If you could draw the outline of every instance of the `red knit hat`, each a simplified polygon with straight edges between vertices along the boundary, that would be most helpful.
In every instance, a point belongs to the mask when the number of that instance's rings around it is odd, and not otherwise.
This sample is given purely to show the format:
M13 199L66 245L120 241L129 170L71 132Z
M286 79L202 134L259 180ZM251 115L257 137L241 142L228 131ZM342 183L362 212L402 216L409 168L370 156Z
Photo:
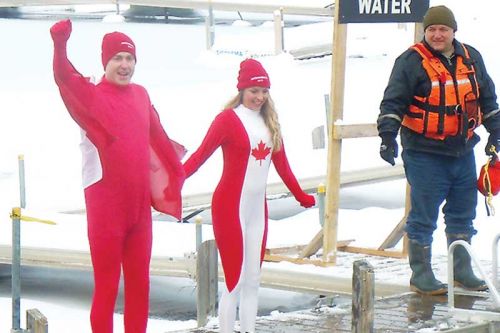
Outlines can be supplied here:
M270 88L270 80L268 75L266 71L263 67L261 63L254 59L249 59L244 60L240 64L240 69L239 71L237 89L242 90L249 87L257 86L261 87Z
M133 55L137 62L136 54L136 50L135 45L131 38L123 33L114 31L116 32L109 33L104 36L102 42L102 63L105 69L109 60L115 55L120 52L127 52Z

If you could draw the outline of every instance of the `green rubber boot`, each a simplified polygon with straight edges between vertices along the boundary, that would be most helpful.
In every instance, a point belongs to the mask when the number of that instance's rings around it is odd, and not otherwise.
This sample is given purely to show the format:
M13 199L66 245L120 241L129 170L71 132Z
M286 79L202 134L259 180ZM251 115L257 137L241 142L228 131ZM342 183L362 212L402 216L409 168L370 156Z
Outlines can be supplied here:
M412 270L412 275L410 281L410 289L418 293L426 295L443 295L447 293L447 285L436 279L431 267L431 245L424 246L415 241L410 239L409 242L409 263Z
M461 246L456 246L454 250L454 285L466 289L476 291L483 291L488 289L488 288L484 280L477 278L474 273L471 264L471 258L466 249ZM456 240L463 240L470 244L471 242L471 236L464 234L446 234L448 247Z

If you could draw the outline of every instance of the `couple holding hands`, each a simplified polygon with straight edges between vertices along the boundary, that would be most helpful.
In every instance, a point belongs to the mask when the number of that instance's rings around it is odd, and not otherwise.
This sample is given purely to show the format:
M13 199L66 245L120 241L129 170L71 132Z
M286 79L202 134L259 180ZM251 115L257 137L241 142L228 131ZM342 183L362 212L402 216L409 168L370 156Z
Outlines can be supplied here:
M135 44L130 37L120 32L107 33L102 39L102 60L104 74L100 82L95 84L79 73L68 59L66 46L72 31L71 20L63 20L54 24L50 30L54 45L53 67L55 80L64 103L71 116L82 129L83 177L88 226L88 236L94 272L94 292L90 317L93 333L112 333L114 308L122 269L124 274L125 290L124 324L126 333L146 333L149 308L149 269L152 245L152 227L151 206L159 211L181 219L182 207L181 189L185 179L192 175L220 146L223 152L223 173L212 198L212 224L225 275L225 286L219 304L220 333L233 332L238 306L241 332L255 332L258 291L267 232L266 182L271 161L291 193L303 207L315 206L315 198L302 190L290 167L286 156L277 115L270 94L270 79L262 65L254 59L247 59L241 62L238 76L237 93L214 119L200 147L182 164L185 148L170 140L164 129L144 87L131 82L137 60Z

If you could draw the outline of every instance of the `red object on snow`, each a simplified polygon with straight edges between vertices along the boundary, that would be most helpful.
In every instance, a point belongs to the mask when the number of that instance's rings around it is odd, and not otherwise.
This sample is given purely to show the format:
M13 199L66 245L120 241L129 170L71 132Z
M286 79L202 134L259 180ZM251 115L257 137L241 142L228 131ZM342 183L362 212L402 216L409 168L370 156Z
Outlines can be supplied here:
M484 196L497 195L500 191L500 163L497 159L496 163L492 164L489 162L485 164L481 167L480 175L479 176L477 185L479 190Z

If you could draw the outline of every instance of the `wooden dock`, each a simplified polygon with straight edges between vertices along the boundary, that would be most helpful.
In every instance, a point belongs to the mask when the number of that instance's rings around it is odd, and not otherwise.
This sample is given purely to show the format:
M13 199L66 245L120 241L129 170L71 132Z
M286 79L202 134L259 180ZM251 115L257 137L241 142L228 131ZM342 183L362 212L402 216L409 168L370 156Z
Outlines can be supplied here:
M352 264L355 260L364 259L369 257L365 255L339 252L338 265L323 273L317 273L321 270L308 272L298 269L283 269L277 263L265 262L262 271L261 285L264 287L323 295L350 294L352 286L351 278ZM32 266L92 270L92 266L89 252L63 249L49 248L22 247L21 265ZM376 292L377 296L391 296L410 291L404 277L408 276L409 269L406 259L399 259L370 256L369 260L373 263L380 279L377 279ZM151 262L150 271L152 275L192 278L196 277L196 254L192 253L183 257L157 256L153 255ZM11 245L0 245L0 264L11 264ZM223 282L223 274L222 269L219 265L219 280ZM393 279L387 277L392 275Z
M399 332L434 332L445 331L449 333L467 332L472 333L500 332L498 323L476 318L455 317L448 310L446 296L423 296L410 292L408 288L408 280L411 273L406 259L370 256L357 253L338 252L337 266L310 271L286 269L274 263L264 262L262 277L262 286L311 293L324 296L315 308L289 313L273 313L268 316L258 318L257 329L258 333L351 332L351 303L348 295L352 292L352 263L359 260L369 260L374 269L375 282L374 333ZM67 267L91 270L90 256L87 252L23 247L22 252L22 264L51 267ZM192 278L196 273L195 257L187 256L180 258L152 256L151 273L157 275L183 276ZM457 308L471 309L477 311L492 311L493 304L486 293L473 296L455 295L455 304ZM433 257L433 269L439 279L445 281L447 257L438 255ZM209 326L197 329L178 331L196 333L219 333L218 328L209 322ZM10 263L10 246L0 246L0 263ZM481 261L485 273L491 275L491 262ZM222 280L221 268L219 270L219 280Z
M374 310L374 333L444 332L451 333L485 333L500 332L500 326L498 322L494 322L478 320L474 321L455 318L448 312L446 296L423 296L413 293L406 293L394 297L378 299L375 303ZM351 303L345 299L328 298L315 308L288 313L281 313L257 318L256 331L260 333L302 333L306 332L325 333L329 332L342 333L352 332L351 321ZM465 309L473 309L481 311L490 307L490 301L486 298L466 296L458 296L456 305ZM218 326L212 325L202 328L176 331L175 333L187 332L196 333L219 333Z

